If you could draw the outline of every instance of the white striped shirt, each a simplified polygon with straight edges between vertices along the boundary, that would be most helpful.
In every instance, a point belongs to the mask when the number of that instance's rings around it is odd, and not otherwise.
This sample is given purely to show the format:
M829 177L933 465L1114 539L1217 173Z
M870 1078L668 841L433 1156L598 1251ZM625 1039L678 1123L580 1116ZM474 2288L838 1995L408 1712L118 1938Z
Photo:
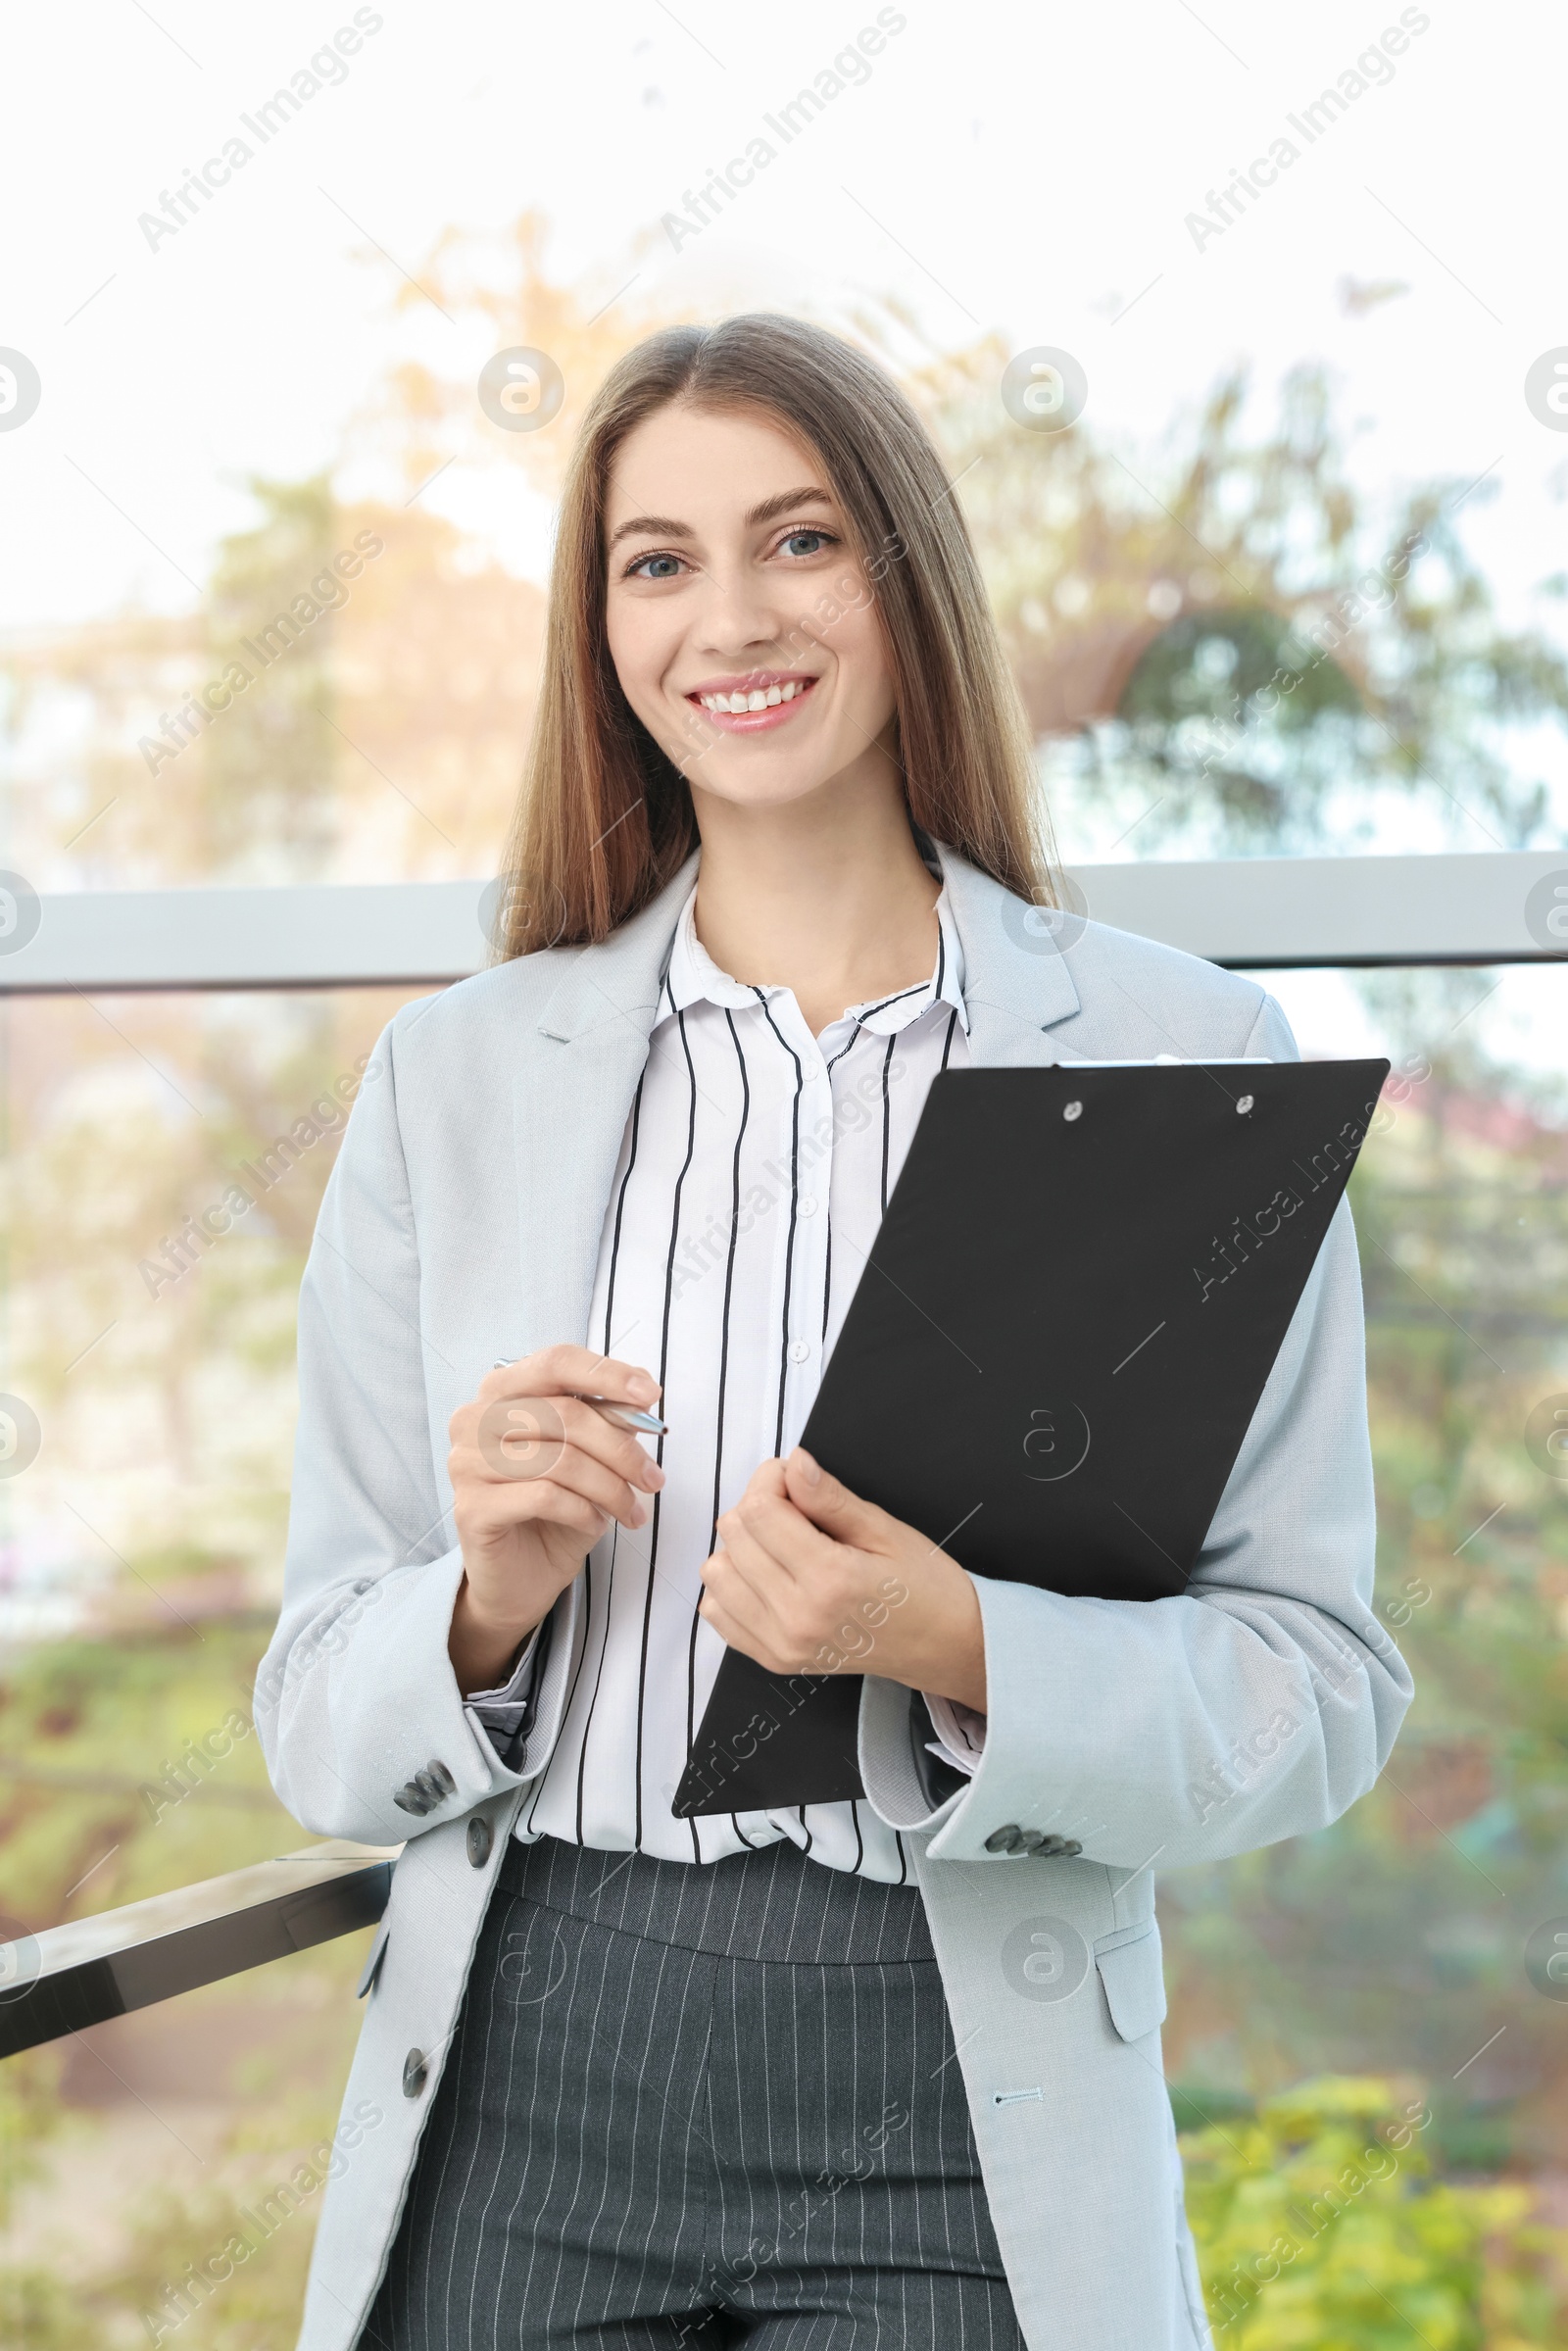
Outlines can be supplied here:
M586 1641L573 1663L564 1723L517 1835L703 1863L788 1837L825 1865L895 1883L910 1875L906 1846L863 1800L681 1821L669 1808L724 1650L718 1635L696 1613L718 1516L739 1498L760 1461L787 1452L799 1437L936 1073L968 1064L961 950L945 899L938 901L939 948L930 981L849 1010L814 1039L789 988L741 985L717 969L695 934L695 891L683 909L607 1209L589 1323L590 1344L658 1377L668 1433L657 1445L667 1479L641 1530L612 1527L584 1563ZM468 1700L496 1733L515 1727L532 1673L532 1642L507 1688ZM982 1718L929 1700L948 1759L971 1770Z

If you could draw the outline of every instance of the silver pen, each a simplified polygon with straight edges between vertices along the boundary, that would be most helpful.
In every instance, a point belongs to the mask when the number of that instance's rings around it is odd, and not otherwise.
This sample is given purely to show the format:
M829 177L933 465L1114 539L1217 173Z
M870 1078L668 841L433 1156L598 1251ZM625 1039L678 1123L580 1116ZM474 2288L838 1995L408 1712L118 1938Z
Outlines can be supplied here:
M667 1433L667 1424L652 1413L600 1396L580 1394L578 1399L591 1405L613 1425L632 1433L643 1433L661 1436ZM493 1368L509 1368L514 1359L500 1358L495 1361Z

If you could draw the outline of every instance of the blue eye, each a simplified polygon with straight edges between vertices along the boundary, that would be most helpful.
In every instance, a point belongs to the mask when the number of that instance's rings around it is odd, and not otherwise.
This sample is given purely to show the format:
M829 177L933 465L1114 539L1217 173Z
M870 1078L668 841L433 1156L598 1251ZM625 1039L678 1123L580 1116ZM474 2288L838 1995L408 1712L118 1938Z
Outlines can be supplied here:
M806 528L790 533L781 544L783 550L797 556L808 557L816 553L829 542L829 534L819 529ZM812 542L807 546L801 542Z
M678 575L680 559L668 554L661 554L642 559L630 567L629 576L642 576L652 579L667 579Z

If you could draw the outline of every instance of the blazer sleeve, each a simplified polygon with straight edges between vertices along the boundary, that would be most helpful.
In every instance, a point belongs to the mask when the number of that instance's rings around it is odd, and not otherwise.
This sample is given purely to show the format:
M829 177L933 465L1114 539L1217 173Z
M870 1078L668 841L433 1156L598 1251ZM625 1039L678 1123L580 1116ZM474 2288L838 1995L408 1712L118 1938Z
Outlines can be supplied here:
M464 1570L451 1531L451 1491L430 1424L416 1230L399 1112L399 1027L407 1012L385 1030L367 1068L326 1191L302 1284L299 1313L299 1413L281 1618L258 1674L255 1715L274 1788L290 1813L315 1834L392 1843L456 1817L542 1770L560 1723L577 1586L559 1608L529 1721L510 1770L460 1691L446 1652L452 1612Z
M910 1733L907 1690L867 1679L861 1713L861 1767L872 1807L895 1828L932 1832L932 1858L989 1859L986 1838L1010 1826L1067 1838L1091 1858L1126 1870L1207 1862L1328 1826L1371 1787L1387 1759L1411 1695L1409 1672L1373 1610L1375 1525L1359 1269L1349 1205L1341 1201L1272 1370L1186 1592L1148 1604L1075 1597L977 1576L987 1663L987 1738L972 1780L935 1804ZM1282 1059L1298 1057L1284 1013L1266 998L1245 1050Z

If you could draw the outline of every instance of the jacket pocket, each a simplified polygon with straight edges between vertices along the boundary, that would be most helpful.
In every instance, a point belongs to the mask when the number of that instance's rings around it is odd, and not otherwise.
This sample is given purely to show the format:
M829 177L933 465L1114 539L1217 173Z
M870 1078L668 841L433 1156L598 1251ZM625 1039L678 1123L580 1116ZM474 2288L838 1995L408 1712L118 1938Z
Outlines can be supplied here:
M1123 2041L1138 2041L1156 2030L1165 2018L1167 2008L1160 1939L1152 1920L1124 1939L1108 1938L1096 1948L1095 1959L1112 2025Z

